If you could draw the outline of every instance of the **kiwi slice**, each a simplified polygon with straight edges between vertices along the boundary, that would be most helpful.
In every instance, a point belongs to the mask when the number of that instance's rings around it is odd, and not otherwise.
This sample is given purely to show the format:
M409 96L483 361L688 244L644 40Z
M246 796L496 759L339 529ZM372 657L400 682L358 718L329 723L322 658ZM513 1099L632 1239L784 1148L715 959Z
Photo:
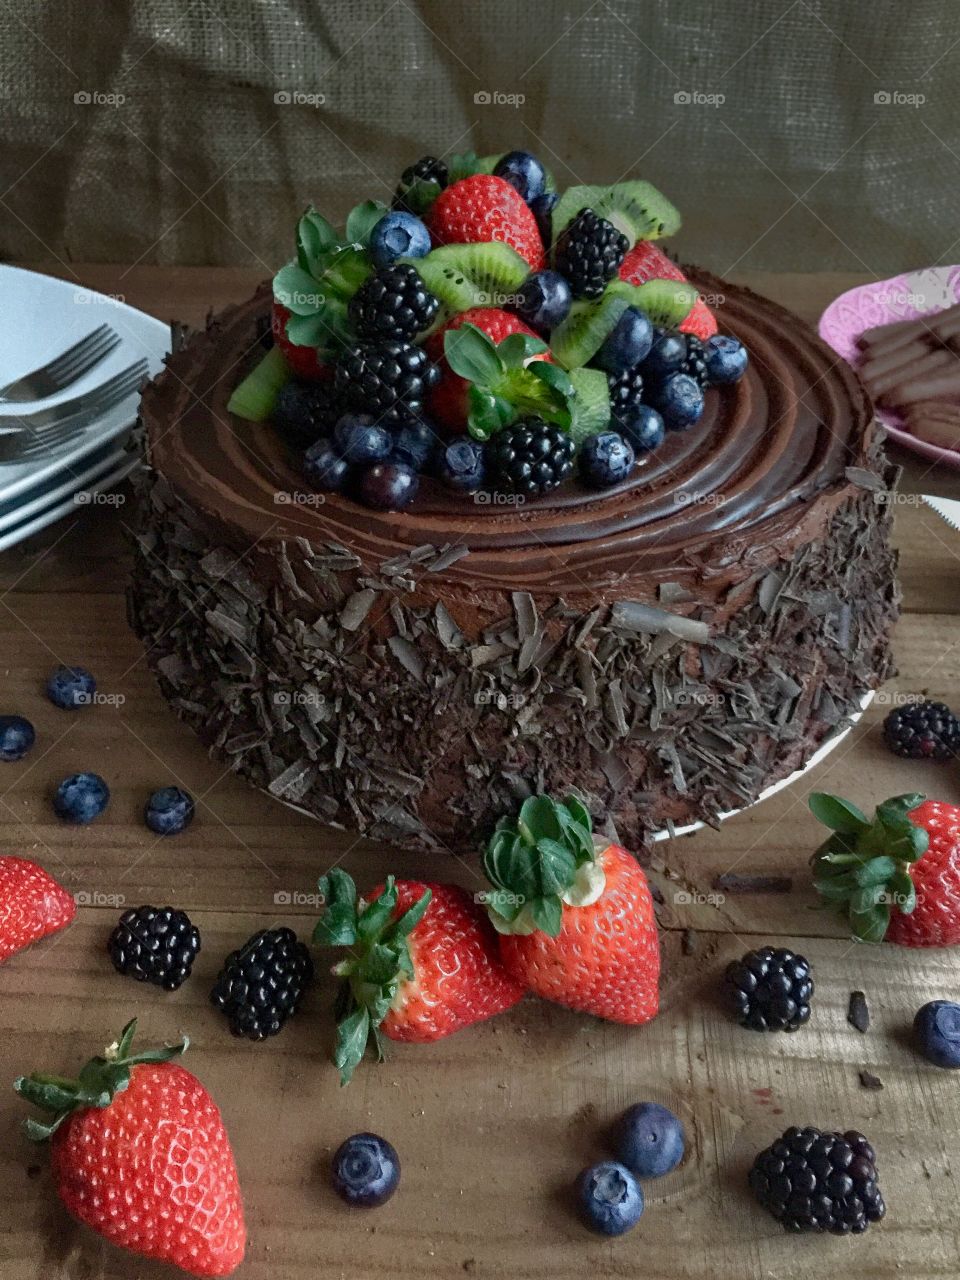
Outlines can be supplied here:
M530 271L529 264L505 242L491 242L439 246L421 259L401 259L414 266L428 288L441 302L441 311L434 328L445 322L453 315L476 307L502 307L506 299L515 295Z
M611 411L608 379L603 370L588 368L578 368L571 371L570 376L575 392L570 401L571 416L570 431L578 446L588 437L606 429L609 424Z
M635 306L647 313L654 324L664 327L676 327L685 319L696 298L696 288L684 282L652 280L638 286L617 280L608 285L601 298L595 301L585 300L574 302L567 317L551 334L550 347L556 359L569 370L584 366L593 357L629 306Z
M263 357L252 370L234 389L227 406L229 412L249 421L260 422L267 420L272 412L280 389L293 375L279 348L273 347Z
M553 212L554 241L561 231L584 207L589 207L599 216L610 222L627 237L632 245L639 240L656 239L674 234L680 229L681 219L678 210L654 187L646 181L636 180L603 187L585 185L570 187L564 192Z

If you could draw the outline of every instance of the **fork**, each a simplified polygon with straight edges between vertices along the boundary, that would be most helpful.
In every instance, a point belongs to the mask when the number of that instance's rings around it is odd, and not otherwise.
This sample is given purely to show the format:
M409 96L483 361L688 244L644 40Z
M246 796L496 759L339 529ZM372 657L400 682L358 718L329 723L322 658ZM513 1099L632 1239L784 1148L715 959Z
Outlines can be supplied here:
M25 414L0 415L0 433L20 433L31 432L40 433L53 427L73 424L81 420L107 412L139 387L148 372L148 361L142 358L98 386L69 400Z
M0 401L22 402L43 399L55 394L72 384L101 361L120 344L120 338L108 324L104 323L52 360L0 388Z
M51 455L61 448L81 438L85 433L87 427L74 425L47 428L42 434L32 434L28 432L7 432L0 434L0 466L28 462Z

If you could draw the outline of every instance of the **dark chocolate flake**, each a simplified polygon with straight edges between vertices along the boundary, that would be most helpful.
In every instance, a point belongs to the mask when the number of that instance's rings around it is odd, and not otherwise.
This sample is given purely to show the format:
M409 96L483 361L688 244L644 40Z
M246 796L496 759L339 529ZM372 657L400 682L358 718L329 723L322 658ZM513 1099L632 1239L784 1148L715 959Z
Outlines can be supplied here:
M866 1034L870 1024L870 1015L864 991L857 990L850 993L848 1005L847 1020L852 1026L862 1034Z

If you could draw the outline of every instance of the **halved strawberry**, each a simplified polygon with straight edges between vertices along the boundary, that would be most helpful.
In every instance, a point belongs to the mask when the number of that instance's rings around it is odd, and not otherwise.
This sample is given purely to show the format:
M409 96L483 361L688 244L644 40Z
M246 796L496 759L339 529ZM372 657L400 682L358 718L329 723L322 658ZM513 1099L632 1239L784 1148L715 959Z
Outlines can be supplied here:
M426 220L435 244L476 243L500 241L510 245L529 263L532 271L539 271L546 265L543 245L534 215L517 191L504 179L489 175L479 174L453 183L437 196Z
M326 381L333 377L333 366L320 362L316 348L294 344L287 336L286 331L287 322L292 314L288 308L274 299L271 316L271 327L275 345L280 350L295 376L304 380L317 381Z
M639 241L627 254L620 268L620 278L632 284L640 285L651 279L664 279L686 282L687 278L683 271L652 241ZM704 340L718 332L718 326L715 318L703 299L698 297L687 317L678 327L681 332L693 335Z
M0 857L0 963L24 948L71 923L77 913L74 897L36 863L13 856Z
M444 335L449 330L456 330L468 323L481 330L496 344L511 334L520 333L536 338L538 334L515 315L502 309L477 307L459 314L429 337L425 345L430 359L441 369L441 377L428 396L428 410L438 423L458 433L466 430L469 408L467 399L470 383L450 369L444 354ZM553 357L548 351L538 358L551 361Z

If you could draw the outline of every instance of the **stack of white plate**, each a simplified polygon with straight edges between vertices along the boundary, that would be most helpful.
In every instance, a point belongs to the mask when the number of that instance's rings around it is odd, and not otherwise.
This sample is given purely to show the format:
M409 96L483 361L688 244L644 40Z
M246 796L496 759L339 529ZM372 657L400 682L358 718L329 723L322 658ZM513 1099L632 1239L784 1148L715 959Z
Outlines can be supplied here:
M59 394L35 403L0 404L0 428L4 417L56 404L92 389L141 358L147 360L151 377L160 371L171 343L169 326L125 304L121 298L112 298L69 282L0 264L0 387L50 361L105 322L112 327L121 341L107 357ZM22 463L0 464L0 551L17 543L65 516L82 512L87 505L105 501L102 496L133 471L140 461L139 451L129 437L135 424L140 394L136 392L96 420L77 438L53 454Z

